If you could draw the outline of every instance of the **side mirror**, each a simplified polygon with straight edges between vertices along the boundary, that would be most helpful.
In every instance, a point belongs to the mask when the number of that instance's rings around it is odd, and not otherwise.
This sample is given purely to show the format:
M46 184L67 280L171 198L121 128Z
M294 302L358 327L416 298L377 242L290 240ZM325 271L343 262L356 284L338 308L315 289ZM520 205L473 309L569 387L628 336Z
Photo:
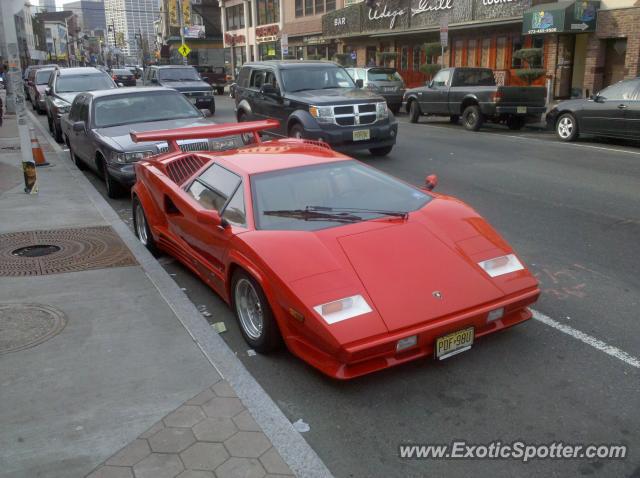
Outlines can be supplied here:
M85 122L83 121L77 121L73 123L72 128L74 132L81 132L85 130Z
M260 89L260 93L266 96L280 97L280 92L278 88L269 83L263 85Z
M424 189L428 190L426 191L431 191L436 187L438 183L438 179L437 175L433 174L429 175L425 178L425 184Z
M364 84L363 79L357 79L356 78L355 83L358 88L363 88Z
M430 80L427 85L429 88L433 88L434 86L434 81L432 80Z
M211 111L208 109L203 109L201 110L203 117L207 118L212 116L213 115Z
M224 227L223 221L218 212L214 210L209 210L203 209L197 211L196 215L196 219L198 223L203 225L215 227L222 226Z
M50 87L46 87L45 89L45 93L47 96L51 96L52 92L51 93L51 89Z

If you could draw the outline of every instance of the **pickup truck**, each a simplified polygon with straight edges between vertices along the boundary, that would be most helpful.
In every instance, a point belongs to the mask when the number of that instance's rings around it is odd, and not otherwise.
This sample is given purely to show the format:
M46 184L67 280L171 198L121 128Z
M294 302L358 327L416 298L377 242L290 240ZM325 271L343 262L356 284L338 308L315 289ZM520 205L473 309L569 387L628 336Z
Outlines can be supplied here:
M464 127L471 131L478 131L485 121L506 124L511 130L519 130L529 121L539 121L546 110L546 87L497 86L493 71L487 68L462 68L443 68L425 86L406 90L403 100L412 123L417 123L421 115L449 116L452 123L457 123L461 116Z
M224 89L228 82L229 78L224 67L196 66L196 69L200 75L202 79L206 82L220 95L224 94Z

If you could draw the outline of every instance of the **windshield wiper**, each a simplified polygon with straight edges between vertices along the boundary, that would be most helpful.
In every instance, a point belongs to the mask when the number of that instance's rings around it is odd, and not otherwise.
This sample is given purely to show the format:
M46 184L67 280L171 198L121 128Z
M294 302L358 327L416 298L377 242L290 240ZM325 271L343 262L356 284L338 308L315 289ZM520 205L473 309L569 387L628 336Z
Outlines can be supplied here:
M312 212L329 212L346 214L353 213L378 214L388 216L399 217L407 221L409 213L405 211L384 210L364 208L344 208L338 207L316 206L306 206L305 210Z
M326 212L315 211L307 208L306 209L284 210L271 210L262 212L266 216L274 216L298 219L306 221L331 221L345 223L349 223L361 221L362 217L345 212L340 212L335 214L331 214Z
M298 92L312 90L312 88L299 88L301 89L291 90L287 92L292 93Z

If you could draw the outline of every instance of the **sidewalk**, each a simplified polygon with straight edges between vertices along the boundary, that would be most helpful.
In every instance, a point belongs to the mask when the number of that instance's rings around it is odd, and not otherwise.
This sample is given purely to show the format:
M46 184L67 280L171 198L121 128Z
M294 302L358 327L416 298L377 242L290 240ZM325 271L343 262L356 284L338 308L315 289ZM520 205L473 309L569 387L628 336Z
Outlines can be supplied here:
M0 132L0 477L66 477L204 478L284 476L320 477L331 476L326 467L161 266L141 245L115 213L38 124L33 123L50 166L37 168L39 195L24 194L15 117L6 117Z

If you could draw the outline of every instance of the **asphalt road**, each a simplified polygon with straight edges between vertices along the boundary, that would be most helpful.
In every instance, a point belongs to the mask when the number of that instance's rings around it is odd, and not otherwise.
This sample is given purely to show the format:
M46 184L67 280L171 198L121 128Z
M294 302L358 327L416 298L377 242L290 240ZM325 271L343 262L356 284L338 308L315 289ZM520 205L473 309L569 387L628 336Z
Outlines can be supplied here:
M337 477L415 477L438 476L467 477L570 477L575 476L640 477L640 369L601 350L603 343L581 341L570 334L578 330L637 358L640 354L640 323L637 312L640 300L640 148L635 144L591 139L575 144L561 144L550 134L529 130L515 133L496 127L473 134L445 121L431 120L413 126L401 115L398 144L387 159L361 155L357 158L417 185L431 172L439 175L438 192L456 196L474 206L507 238L538 276L544 292L535 309L570 329L562 331L536 320L478 341L471 351L440 363L427 359L344 383L325 378L284 350L269 356L249 356L233 316L220 299L170 257L159 259L196 305L206 307L211 322L223 321L229 330L221 335L292 422L301 419L311 427L304 436ZM511 460L403 460L398 457L398 444L447 444L454 439L476 444L521 440L530 443L625 444L629 447L627 459L537 460L527 463ZM233 121L232 102L228 97L217 97L216 122ZM126 221L131 222L129 200L108 200ZM90 172L86 175L104 195L104 184Z

